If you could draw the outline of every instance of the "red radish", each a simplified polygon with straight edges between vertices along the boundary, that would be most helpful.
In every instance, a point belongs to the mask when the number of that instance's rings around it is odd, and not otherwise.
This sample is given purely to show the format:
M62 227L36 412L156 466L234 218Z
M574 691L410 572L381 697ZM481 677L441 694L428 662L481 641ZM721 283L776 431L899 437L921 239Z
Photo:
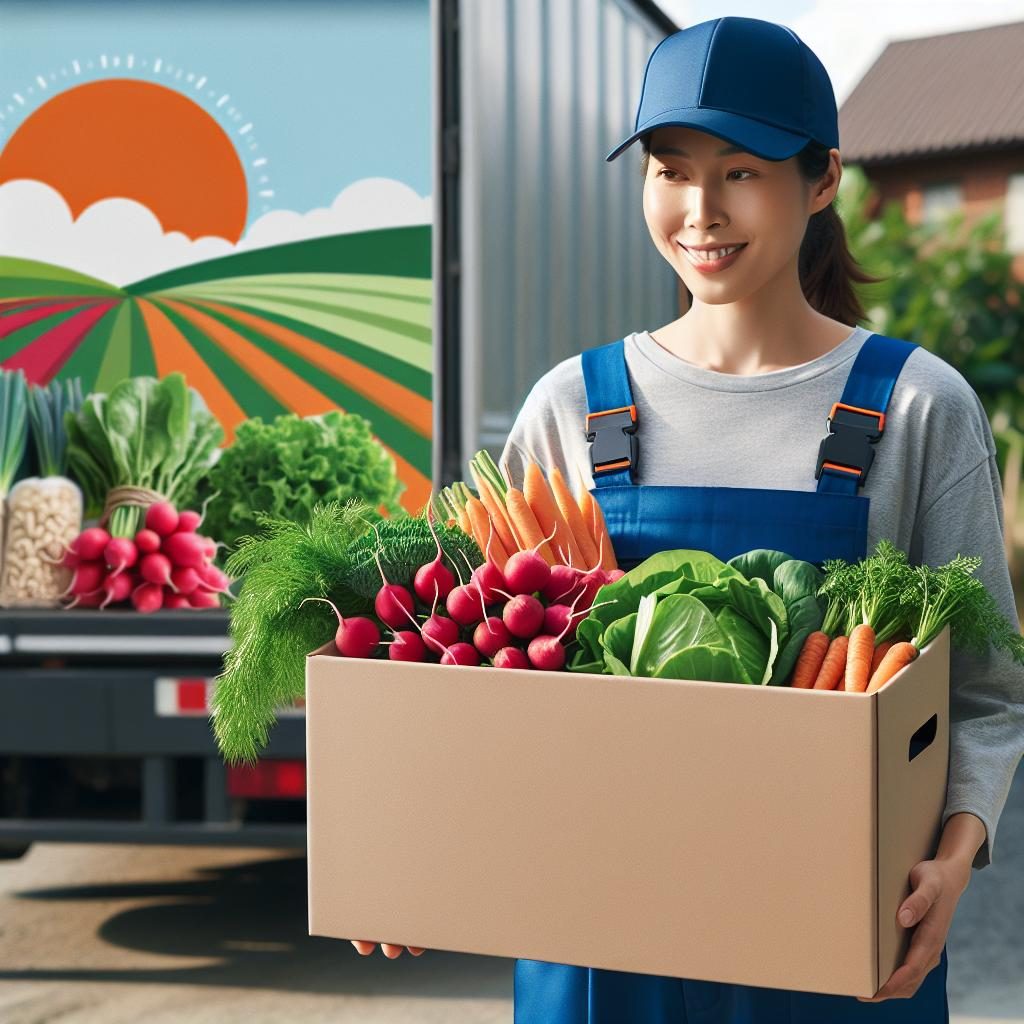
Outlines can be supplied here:
M541 554L531 550L516 551L509 557L503 571L509 590L513 596L532 593L543 590L550 580L551 568Z
M188 595L181 593L170 593L165 596L163 608L168 609L187 609L192 607Z
M191 533L173 533L164 537L161 550L172 562L177 567L190 567L198 570L207 560L202 539L198 535Z
M328 598L305 598L300 604L300 607L308 601L320 601L331 606L335 613L339 624L334 641L340 654L345 657L366 658L372 655L380 643L380 630L376 623L367 617L357 616L343 617L335 605Z
M158 501L148 507L145 516L145 528L152 530L161 536L166 537L174 533L178 525L179 517L177 510L170 502Z
M452 589L446 598L446 608L450 617L462 626L470 626L482 621L485 616L485 610L481 597L481 592L472 584L463 584Z
M139 573L146 582L169 587L173 590L177 590L172 581L172 566L170 560L163 554L156 552L144 556L139 563Z
M163 604L164 592L162 587L156 584L144 583L134 589L131 594L131 601L136 610L142 613L151 613L160 609Z
M426 660L426 647L420 634L412 630L405 630L394 633L394 640L387 643L389 660L413 662L422 662Z
M95 591L99 592L102 584L107 574L106 568L101 561L81 561L75 568L70 585L60 596L72 595L79 597Z
M574 623L572 610L570 606L563 604L553 604L545 607L543 629L548 634L556 635L566 629L570 635L575 636L575 627L585 614L581 612Z
M493 659L493 666L499 668L522 669L528 669L532 667L527 654L519 648L512 646L508 646L498 650Z
M497 602L500 595L508 585L498 565L488 559L475 568L473 568L466 553L460 549L459 553L463 560L471 571L471 580L469 585L475 585L476 589L481 592L485 604L492 604Z
M79 535L71 544L81 560L88 561L99 560L102 556L104 549L111 538L107 530L100 527L92 527L82 531Z
M199 609L208 608L220 608L220 600L217 592L209 591L200 587L186 596L190 607Z
M72 602L65 607L71 609L77 607L94 608L98 608L104 599L104 592L101 588L76 596Z
M538 599L529 594L520 594L513 597L507 602L502 610L502 619L511 634L516 637L524 639L531 638L537 634L543 625L544 617L544 607Z
M426 604L431 604L437 600L446 598L455 585L455 578L453 574L442 561L442 548L433 527L433 515L432 504L428 502L427 509L428 526L437 546L437 555L432 562L417 569L412 583L417 596Z
M105 595L103 602L99 605L101 609L112 603L118 603L128 599L136 584L134 574L126 572L108 575L103 587Z
M382 586L375 597L374 610L378 618L394 631L411 620L415 624L413 617L415 603L412 595L406 587L396 583L388 583L380 561L379 548L373 553L382 581ZM422 660L420 659L402 659L406 660Z
M202 517L200 513L190 509L187 509L180 512L178 516L178 521L175 528L175 532L195 532L202 520Z
M187 567L178 567L171 570L170 576L172 588L181 595L191 594L200 585L201 581L199 574L195 569Z
M131 539L123 537L113 537L104 548L103 558L107 565L112 571L112 575L117 575L127 568L134 566L138 560L138 551L134 543Z
M539 670L557 671L563 668L565 663L565 649L556 636L546 635L539 635L532 638L528 644L527 653L528 658L533 667Z
M437 613L432 613L419 629L428 649L438 654L443 654L444 650L459 640L459 628L457 623L452 619Z
M482 655L493 658L501 648L510 645L512 641L512 636L502 619L496 616L490 616L477 625L473 634L473 644Z
M574 591L581 586L581 570L562 564L556 564L550 567L550 577L548 582L541 590L541 594L545 601L553 603L563 599L571 599Z
M615 582L623 576L625 575L625 571L621 569L617 568L607 571L608 582Z
M229 589L231 580L221 570L212 564L203 563L196 571L200 579L200 586L228 596L234 598Z
M154 531L145 528L138 530L135 536L135 544L140 553L147 554L159 551L161 543L161 536Z
M480 662L480 656L477 650L470 643L458 642L453 644L445 651L440 660L440 664L447 665L477 666Z
M199 537L203 549L204 555L208 560L212 560L215 556L219 544L210 538Z

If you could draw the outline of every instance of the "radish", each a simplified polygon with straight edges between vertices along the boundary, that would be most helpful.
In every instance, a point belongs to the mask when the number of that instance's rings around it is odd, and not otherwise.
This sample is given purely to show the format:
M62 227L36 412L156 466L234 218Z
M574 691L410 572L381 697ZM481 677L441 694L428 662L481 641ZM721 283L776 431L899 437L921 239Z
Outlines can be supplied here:
M65 607L69 609L77 607L95 608L99 607L104 598L104 592L102 588L76 596L72 602Z
M200 513L190 509L179 512L178 519L174 532L195 532L202 520L202 517Z
M220 594L224 594L232 598L234 597L229 588L231 582L227 575L214 565L207 563L203 563L195 570L200 579L200 587L208 589Z
M458 642L453 644L445 651L440 660L440 664L447 665L477 666L480 662L479 652L471 644L464 642Z
M135 536L135 544L140 553L147 554L159 551L161 543L161 536L154 531L145 528L138 530Z
M171 536L178 526L179 518L178 512L170 502L164 501L159 501L152 504L147 508L145 516L145 528L152 530L163 537Z
M335 637L335 643L340 655L345 657L366 658L373 654L380 642L380 630L376 623L367 617L357 616L343 617L334 604L328 598L305 598L300 604L299 608L308 601L320 601L331 606L335 613L339 624Z
M387 643L389 660L416 662L422 662L426 660L426 647L420 634L413 630L405 630L394 633L395 640Z
M163 606L164 591L161 586L151 583L143 583L134 589L131 594L131 601L136 610L143 614L155 612Z
M82 561L75 568L70 585L60 596L62 597L70 595L81 597L86 594L100 591L101 586L107 574L106 567L100 561Z
M121 572L109 575L104 583L103 589L106 596L99 606L102 610L112 603L117 603L127 600L138 582L132 573Z
M187 567L178 567L171 570L170 576L172 589L181 595L191 594L200 585L201 581L199 574L195 569Z
M220 544L219 542L214 542L211 538L203 537L199 537L204 554L204 555L208 560L212 560L215 557L217 549Z
M427 647L435 653L443 654L445 650L459 640L459 628L457 623L452 619L437 613L432 613L419 629Z
M557 637L549 635L537 635L530 640L527 649L527 656L533 667L539 670L554 671L562 669L565 663L565 649Z
M98 560L102 557L104 549L111 538L109 533L101 527L92 527L81 532L72 544L74 550L81 560L88 561Z
M501 648L510 645L512 641L512 636L502 619L496 616L490 616L477 625L473 634L473 644L482 655L493 658Z
M445 599L455 585L455 577L442 560L442 548L433 527L433 515L432 504L428 502L427 509L428 527L437 544L437 555L432 562L417 569L413 582L415 593L424 603L429 604L439 599Z
M532 667L527 654L519 648L512 646L507 646L500 649L493 658L493 664L495 668L528 669Z
M163 554L157 552L144 555L139 564L139 571L142 578L149 583L169 587L173 592L177 589L172 581L172 566L170 560Z
M407 588L397 583L389 583L383 571L378 552L383 549L379 547L374 556L383 584L375 597L374 610L378 618L393 630L405 625L408 619L414 622L413 615L415 608L414 598ZM423 660L421 659L401 659L405 660ZM377 527L371 523L375 531Z
M504 606L502 610L502 619L511 634L516 637L524 639L532 638L538 633L543 624L544 616L544 607L538 599L529 594L520 594L511 598Z
M186 567L198 569L206 563L207 558L202 540L198 535L191 533L173 533L168 536L164 535L162 543L162 551L176 567Z
M613 583L625 575L625 571L617 568L612 570L607 571L607 581Z
M580 580L583 571L563 564L557 564L550 567L550 577L548 582L541 590L541 594L545 601L553 603L567 597L571 600L572 593L581 585Z
M503 570L503 574L512 596L530 594L544 589L550 581L551 568L541 554L531 550L516 551L510 556Z
M446 601L446 608L450 617L462 626L469 626L481 622L485 617L486 613L480 590L471 583L458 586L453 588L448 595Z
M123 537L113 537L104 548L103 558L109 568L113 570L112 575L117 575L127 568L134 566L138 560L138 551L134 543L131 539Z
M220 601L218 593L204 589L201 586L186 596L190 607L198 609L215 608L220 608Z
M181 593L170 593L165 596L163 608L168 609L187 609L192 607L188 595Z

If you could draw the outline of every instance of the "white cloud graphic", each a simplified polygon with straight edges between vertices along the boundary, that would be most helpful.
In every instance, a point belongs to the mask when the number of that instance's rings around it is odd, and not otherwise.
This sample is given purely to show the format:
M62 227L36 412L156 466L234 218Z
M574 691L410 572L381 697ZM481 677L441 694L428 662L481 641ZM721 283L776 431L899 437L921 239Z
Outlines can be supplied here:
M48 185L32 180L13 180L0 185L0 255L43 261L88 274L118 286L179 267L238 252L318 237L383 228L432 223L432 201L398 180L379 177L359 180L341 191L328 208L317 208L304 213L283 210L273 211L257 219L238 243L211 236L192 239L177 231L166 232L153 212L134 200L116 198L102 200L88 207L75 221L62 196Z

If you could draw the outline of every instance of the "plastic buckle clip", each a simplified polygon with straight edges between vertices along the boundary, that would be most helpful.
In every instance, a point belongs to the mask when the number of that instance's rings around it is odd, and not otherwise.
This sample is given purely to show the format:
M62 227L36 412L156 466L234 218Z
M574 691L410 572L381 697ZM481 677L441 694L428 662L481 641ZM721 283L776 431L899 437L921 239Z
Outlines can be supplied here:
M820 443L815 478L819 480L823 469L827 468L856 477L859 486L864 483L874 457L873 445L881 438L884 427L885 413L836 402L826 420L829 433Z
M636 435L637 426L635 405L587 414L585 434L588 441L592 442L590 452L593 475L624 469L635 471L638 460L638 439Z

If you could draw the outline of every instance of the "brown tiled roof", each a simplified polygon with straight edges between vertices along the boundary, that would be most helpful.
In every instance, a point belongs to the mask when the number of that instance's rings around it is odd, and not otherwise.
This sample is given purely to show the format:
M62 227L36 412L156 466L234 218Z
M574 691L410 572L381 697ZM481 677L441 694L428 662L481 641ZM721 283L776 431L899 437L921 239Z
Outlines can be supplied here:
M844 163L863 163L1024 143L1024 22L1013 23L890 43L844 102L839 112L840 148Z

